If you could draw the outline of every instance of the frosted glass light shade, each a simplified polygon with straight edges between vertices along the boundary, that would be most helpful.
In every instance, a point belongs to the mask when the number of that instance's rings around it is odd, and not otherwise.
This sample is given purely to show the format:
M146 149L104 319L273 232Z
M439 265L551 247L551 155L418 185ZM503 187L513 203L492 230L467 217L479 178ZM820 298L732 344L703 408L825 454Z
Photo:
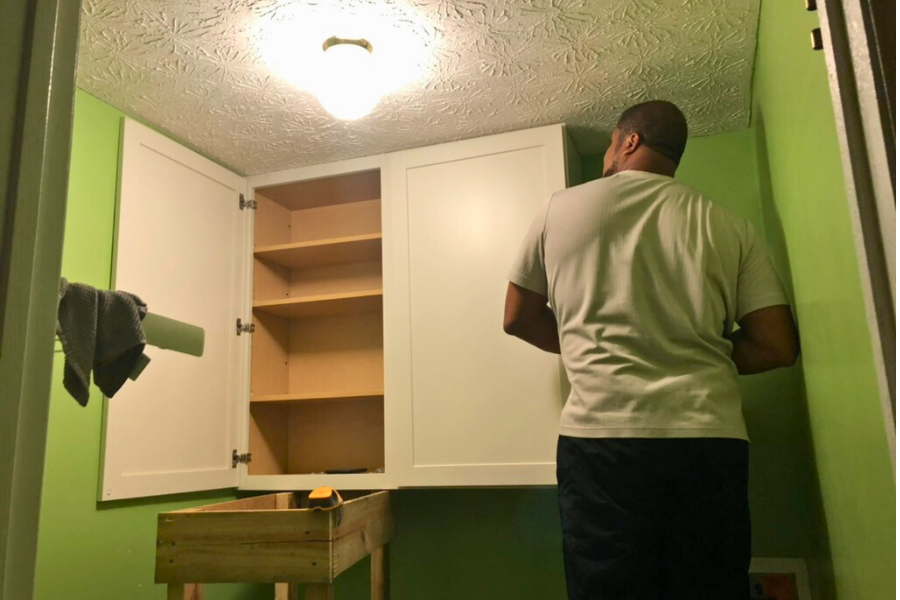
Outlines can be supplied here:
M352 43L338 43L325 48L317 84L313 92L326 110L338 119L347 120L354 120L366 115L374 108L380 99L380 94L371 52L363 46Z

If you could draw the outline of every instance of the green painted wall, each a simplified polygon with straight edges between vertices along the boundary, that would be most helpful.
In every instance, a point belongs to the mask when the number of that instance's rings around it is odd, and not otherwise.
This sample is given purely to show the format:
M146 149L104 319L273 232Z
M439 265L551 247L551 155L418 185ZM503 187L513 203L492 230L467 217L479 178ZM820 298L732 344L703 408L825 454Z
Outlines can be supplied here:
M62 385L62 354L56 353L45 466L35 593L36 600L140 600L165 598L165 587L153 585L156 513L235 498L233 492L214 492L158 499L97 504L96 497L100 454L102 393L92 387L90 404L83 409L66 393ZM110 280L120 121L123 114L82 91L77 91L62 274L71 280L108 288ZM272 586L211 585L208 596L212 600L245 600L271 598Z
M763 213L769 233L778 236L783 229L783 242L792 276L797 316L801 333L802 359L810 424L831 551L837 596L842 600L871 600L895 597L895 490L867 327L831 101L824 54L809 50L809 31L819 25L816 13L806 13L801 3L763 0L753 90L753 127L757 137Z

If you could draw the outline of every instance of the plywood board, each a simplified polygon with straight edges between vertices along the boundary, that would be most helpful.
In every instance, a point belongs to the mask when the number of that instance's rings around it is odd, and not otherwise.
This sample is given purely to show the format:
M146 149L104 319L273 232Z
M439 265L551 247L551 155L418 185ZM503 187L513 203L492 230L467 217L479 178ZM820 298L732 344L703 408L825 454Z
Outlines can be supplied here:
M381 290L383 285L382 272L382 266L380 261L353 263L317 267L292 271L290 276L289 297L298 297L333 294L352 293L362 290Z
M371 234L381 232L381 203L380 199L292 211L290 221L292 242L301 242L350 236Z
M304 268L343 263L381 261L382 253L382 236L378 232L359 235L346 236L321 240L262 246L256 245L255 256L275 264L292 269Z
M313 402L289 405L289 420L288 465L290 473L317 473L332 469L365 468L371 471L384 467L384 423L383 398L351 400L341 402Z
M261 301L252 303L255 314L266 313L290 319L303 319L367 313L376 313L380 315L382 311L382 290L378 289L348 293L330 294L290 298L282 300Z
M253 271L253 300L267 300L282 299L290 295L290 287L291 273L288 268L255 257Z
M318 319L309 319L291 323L288 362L288 393L333 395L338 394L368 393L374 389L383 389L384 382L383 323L381 313Z
M288 418L287 406L275 404L266 404L262 405L250 405L250 416L249 449L252 459L248 467L249 475L262 475L283 474L288 472Z
M290 227L291 223L290 211L265 197L257 191L255 195L257 206L254 217L254 245L268 245L289 243L291 239Z
M279 403L300 402L323 401L336 401L352 399L371 398L385 395L382 389L374 390L367 391L349 392L327 394L313 393L304 393L252 396L250 402L257 403Z
M251 393L263 395L289 393L288 381L289 324L287 320L271 314L260 313L254 315L255 332L251 336Z
M257 194L262 193L268 198L289 210L296 210L321 206L375 199L380 198L381 193L380 178L380 170L373 170L278 185L258 189Z

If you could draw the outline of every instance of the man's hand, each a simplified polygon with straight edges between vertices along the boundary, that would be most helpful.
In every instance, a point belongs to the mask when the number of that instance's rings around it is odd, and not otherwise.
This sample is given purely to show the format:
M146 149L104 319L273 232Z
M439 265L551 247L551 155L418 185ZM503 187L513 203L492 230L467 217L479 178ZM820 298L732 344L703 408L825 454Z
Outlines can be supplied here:
M740 374L752 374L793 365L796 361L800 351L798 334L789 305L777 305L760 309L747 314L740 321L740 329L726 336L733 342L732 359L736 365Z
M548 298L542 295L509 282L506 299L503 327L505 332L521 339L545 351L560 354L559 335L555 316L548 305Z

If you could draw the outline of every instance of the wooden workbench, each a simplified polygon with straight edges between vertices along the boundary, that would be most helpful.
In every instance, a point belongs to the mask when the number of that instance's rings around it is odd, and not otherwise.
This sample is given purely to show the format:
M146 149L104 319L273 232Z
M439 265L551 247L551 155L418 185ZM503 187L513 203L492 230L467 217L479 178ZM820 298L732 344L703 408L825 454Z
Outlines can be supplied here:
M330 511L304 509L305 495L284 492L159 514L158 525L155 582L168 584L168 600L201 600L203 583L236 582L275 582L275 600L295 600L295 583L306 583L306 600L329 600L333 598L333 582L338 575L367 555L371 555L371 599L389 600L389 570L387 544L393 529L388 492L377 492L346 500L343 505Z

